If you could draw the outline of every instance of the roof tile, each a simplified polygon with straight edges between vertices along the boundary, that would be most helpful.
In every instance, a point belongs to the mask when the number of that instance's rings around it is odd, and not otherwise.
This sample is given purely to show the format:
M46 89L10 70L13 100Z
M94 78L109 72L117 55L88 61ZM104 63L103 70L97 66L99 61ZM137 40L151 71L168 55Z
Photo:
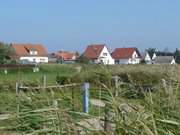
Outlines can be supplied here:
M36 50L37 51L37 55L35 56L47 56L48 54L46 49L43 45L39 44L11 44L11 46L15 51L15 55L20 56L33 56L31 55L30 55L29 51L32 50Z
M113 51L112 56L114 59L126 59L131 58L135 50L138 54L140 58L140 54L138 50L136 49L138 48L117 48Z
M102 51L105 46L105 44L92 44L94 45L89 45L86 49L83 55L86 57L90 59L97 59L100 55Z

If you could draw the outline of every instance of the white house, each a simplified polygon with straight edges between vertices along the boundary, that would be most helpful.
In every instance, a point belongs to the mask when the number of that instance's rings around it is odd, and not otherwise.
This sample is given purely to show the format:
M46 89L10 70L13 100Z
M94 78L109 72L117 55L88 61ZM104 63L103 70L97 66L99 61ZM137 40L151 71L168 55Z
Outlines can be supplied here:
M143 61L147 64L152 64L152 60L148 52L147 51L143 53L141 53L142 62Z
M92 44L94 45L90 45L88 46L83 54L86 58L90 59L92 63L97 63L95 64L101 63L107 65L115 64L114 63L114 59L112 58L110 53L105 44Z
M113 51L112 56L115 60L115 64L139 64L141 60L141 56L137 48L117 48Z
M171 64L169 65L173 64L176 64L175 60L173 56L156 56L156 58L154 60L154 64Z
M11 57L14 59L21 62L22 63L48 63L48 55L47 51L43 45L39 44L11 44L11 46L14 51L14 55Z

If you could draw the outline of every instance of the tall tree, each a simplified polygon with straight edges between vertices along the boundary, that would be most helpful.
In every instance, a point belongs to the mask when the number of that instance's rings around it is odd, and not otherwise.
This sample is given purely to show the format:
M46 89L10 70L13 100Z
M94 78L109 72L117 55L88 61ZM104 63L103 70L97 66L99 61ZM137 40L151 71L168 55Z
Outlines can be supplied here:
M7 63L7 62L10 58L11 53L13 52L10 46L9 45L2 42L0 42L0 64L4 64Z
M152 58L154 53L156 52L156 48L148 48L146 51L148 52L151 58Z
M77 62L80 63L84 64L88 64L90 61L88 58L83 55L82 55L78 58Z
M169 51L168 47L167 46L163 51L158 51L155 53L159 56L173 56L174 54L174 53Z
M180 64L180 50L176 48L176 52L175 50L174 55L176 62L176 63Z

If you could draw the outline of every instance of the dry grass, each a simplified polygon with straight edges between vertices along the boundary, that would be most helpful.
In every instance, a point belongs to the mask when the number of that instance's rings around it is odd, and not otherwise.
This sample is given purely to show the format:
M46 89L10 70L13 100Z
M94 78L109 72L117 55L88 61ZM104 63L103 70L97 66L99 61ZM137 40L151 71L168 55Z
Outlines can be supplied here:
M175 66L161 65L122 65L118 66L84 65L82 67L81 73L74 74L68 82L77 82L90 81L92 90L90 94L92 98L99 98L99 91L101 88L101 98L106 104L108 113L111 117L112 130L114 134L123 135L125 134L130 135L173 135L180 134L180 66L176 65ZM95 131L95 132L84 127L79 127L78 122L84 119L94 119L98 114L100 118L104 118L106 115L103 107L100 111L91 106L90 114L88 115L82 113L81 93L79 87L75 97L75 103L72 97L71 88L68 93L63 90L54 91L53 89L46 92L41 91L37 92L22 92L18 98L16 96L11 90L4 91L2 86L1 90L0 107L2 113L11 113L14 117L6 121L0 121L0 126L2 126L9 130L15 130L25 134L34 135L38 134L43 135L50 134L54 135L59 134L79 134L79 129L83 130L83 134L109 134L104 131ZM114 82L112 80L112 75L117 75L120 77L118 87L115 88ZM148 85L153 86L153 91L144 91L144 85ZM17 114L17 103L20 103L20 110ZM114 90L118 91L118 96L114 96ZM52 66L52 70L48 67L49 72L53 72L54 68ZM58 106L54 105L54 101L58 102ZM76 109L73 111L72 106ZM92 87L96 87L93 91Z

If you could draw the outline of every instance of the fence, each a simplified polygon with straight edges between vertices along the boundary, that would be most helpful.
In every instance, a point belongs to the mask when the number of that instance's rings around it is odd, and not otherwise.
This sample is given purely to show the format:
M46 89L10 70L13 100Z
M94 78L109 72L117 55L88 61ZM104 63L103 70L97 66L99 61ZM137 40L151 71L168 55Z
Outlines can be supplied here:
M86 82L82 84L75 83L63 85L58 85L46 86L46 80L45 82L46 78L45 80L46 77L44 77L44 84L43 86L33 87L23 86L23 84L16 83L16 93L18 98L19 96L19 92L25 90L38 90L42 89L43 90L57 88L64 88L78 86L82 86L81 88L83 92L82 96L83 98L81 99L83 99L82 103L83 101L82 105L83 103L83 111L84 113L88 113L89 111L89 90L90 86L88 82ZM74 99L74 92L72 89L72 99ZM17 110L19 113L19 106L18 104Z
M90 98L89 100L90 95L90 84L87 82L82 83L84 84L76 83L69 84L63 85L57 85L47 86L46 83L46 76L44 76L43 79L43 85L41 86L37 86L33 87L29 86L25 86L23 85L24 84L16 83L16 93L18 98L19 96L20 91L40 90L45 90L57 88L56 90L66 88L73 88L69 90L73 91L72 92L72 98L74 101L74 92L73 87L78 86L78 87L80 86L81 87L82 95L82 109L84 113L89 113L89 108ZM105 130L108 134L112 134L112 122L111 124L112 118L112 114L110 110L111 107L107 105L106 103L104 107L103 105L104 115L104 119L100 118L100 120L104 121L104 132ZM113 79L115 83L114 82L115 87L114 96L118 96L118 90L117 90L119 86L118 85L119 78L116 76L111 79ZM19 102L17 102L17 113L18 113L20 108L19 107ZM55 106L56 108L58 103L56 100L55 102ZM99 89L99 95L101 96L101 89ZM99 101L101 101L101 97L98 97L99 99ZM91 88L91 89L95 89L98 90L98 88Z

